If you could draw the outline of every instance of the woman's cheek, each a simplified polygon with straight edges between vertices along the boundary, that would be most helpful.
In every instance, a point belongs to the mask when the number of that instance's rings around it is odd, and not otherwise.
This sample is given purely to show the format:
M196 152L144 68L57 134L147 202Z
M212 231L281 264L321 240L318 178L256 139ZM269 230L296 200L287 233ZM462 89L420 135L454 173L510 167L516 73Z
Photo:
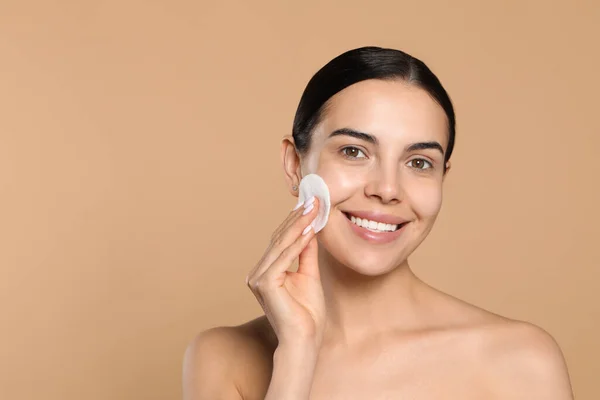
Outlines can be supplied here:
M436 217L440 210L442 202L442 187L436 184L432 184L430 185L416 185L409 190L406 194L408 195L410 203L414 211L422 218Z
M364 183L360 172L354 168L345 168L339 165L334 168L333 167L329 168L327 166L323 165L317 172L324 180L328 186L330 193L332 206L336 205L349 198L359 189L364 186Z

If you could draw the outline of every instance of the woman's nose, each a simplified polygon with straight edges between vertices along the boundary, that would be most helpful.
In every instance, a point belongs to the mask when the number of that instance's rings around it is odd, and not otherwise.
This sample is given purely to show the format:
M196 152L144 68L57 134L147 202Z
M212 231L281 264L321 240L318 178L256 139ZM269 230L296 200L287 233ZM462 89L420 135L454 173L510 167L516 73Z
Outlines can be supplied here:
M401 201L402 193L401 184L399 181L399 173L395 170L387 170L379 169L374 171L365 188L365 194L369 197L377 197L381 202L386 204Z

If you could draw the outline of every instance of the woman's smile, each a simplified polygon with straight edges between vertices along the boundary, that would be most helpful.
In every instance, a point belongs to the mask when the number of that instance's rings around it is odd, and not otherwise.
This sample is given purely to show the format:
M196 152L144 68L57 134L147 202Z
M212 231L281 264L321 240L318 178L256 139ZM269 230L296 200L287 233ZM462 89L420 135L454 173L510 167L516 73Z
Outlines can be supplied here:
M379 244L389 243L400 237L405 230L404 228L410 221L391 215L373 212L357 211L351 212L341 212L345 215L348 226L353 233L360 238L370 243Z

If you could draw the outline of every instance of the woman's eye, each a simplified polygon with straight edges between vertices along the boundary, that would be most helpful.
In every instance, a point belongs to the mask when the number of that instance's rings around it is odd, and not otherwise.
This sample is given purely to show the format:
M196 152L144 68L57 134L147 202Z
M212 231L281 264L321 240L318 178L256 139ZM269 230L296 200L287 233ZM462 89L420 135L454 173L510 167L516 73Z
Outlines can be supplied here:
M423 170L428 169L432 167L432 164L428 161L424 159L418 158L420 159L414 159L408 162L412 168Z
M346 158L354 159L357 158L365 158L363 157L359 157L359 153L364 155L363 151L355 147L349 146L351 147L346 147L342 149L342 152Z

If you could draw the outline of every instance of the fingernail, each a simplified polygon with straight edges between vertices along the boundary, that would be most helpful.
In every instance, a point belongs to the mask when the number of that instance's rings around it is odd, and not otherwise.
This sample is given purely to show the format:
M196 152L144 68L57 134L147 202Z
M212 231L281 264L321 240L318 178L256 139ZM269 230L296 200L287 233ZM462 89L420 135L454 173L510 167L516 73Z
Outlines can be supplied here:
M309 204L311 205L305 206L305 210L303 211L302 215L306 215L307 214L314 208L314 204Z
M304 201L300 202L293 208L293 212L294 211L300 208L304 203Z
M309 207L307 206L311 204L315 201L315 196L312 196L306 200L305 203L305 207Z
M312 226L313 225L310 225L308 226L303 230L302 235L305 235L311 230Z

